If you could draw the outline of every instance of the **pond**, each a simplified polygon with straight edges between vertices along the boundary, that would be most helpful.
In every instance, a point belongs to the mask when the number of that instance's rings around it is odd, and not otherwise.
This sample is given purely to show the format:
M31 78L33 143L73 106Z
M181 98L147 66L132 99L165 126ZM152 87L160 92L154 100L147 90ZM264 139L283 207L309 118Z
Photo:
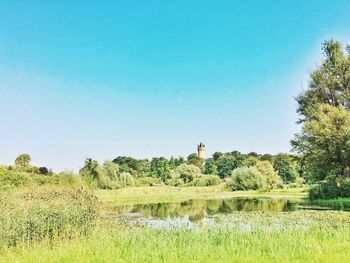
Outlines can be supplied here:
M194 199L181 202L165 203L140 204L130 205L119 205L114 207L114 210L119 214L131 217L154 218L162 219L187 217L191 221L196 221L215 214L228 214L237 211L243 211L247 212L252 211L279 212L294 211L301 208L302 200L300 199L276 198L233 198L229 199Z

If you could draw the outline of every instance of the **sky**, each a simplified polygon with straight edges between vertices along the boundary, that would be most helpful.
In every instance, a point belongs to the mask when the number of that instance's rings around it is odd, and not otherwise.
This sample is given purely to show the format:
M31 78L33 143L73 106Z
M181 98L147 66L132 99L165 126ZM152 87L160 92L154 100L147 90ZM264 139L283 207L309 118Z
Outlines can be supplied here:
M333 38L350 45L350 1L313 0L229 1L153 1L34 1L0 1L0 163L11 164L20 153L30 153L33 164L52 168L56 171L67 169L76 170L83 166L85 158L89 157L102 161L124 155L140 158L150 158L156 156L186 156L196 151L196 145L202 141L207 145L207 156L216 151L226 152L234 150L263 153L289 152L292 136L298 131L295 96L308 85L308 75L322 60L321 42Z

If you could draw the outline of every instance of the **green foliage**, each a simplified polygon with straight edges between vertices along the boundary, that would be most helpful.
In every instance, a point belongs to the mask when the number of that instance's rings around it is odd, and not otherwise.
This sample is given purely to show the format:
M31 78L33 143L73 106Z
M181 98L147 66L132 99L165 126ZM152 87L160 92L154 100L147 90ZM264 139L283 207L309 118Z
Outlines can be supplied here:
M228 186L232 191L243 190L255 190L264 189L266 186L266 180L262 173L255 167L251 166L253 167L243 167L237 168L233 171L231 176L232 180L229 184Z
M208 174L217 175L218 173L218 172L215 160L211 158L210 158L206 160L204 166L204 174Z
M157 178L149 177L145 177L143 178L139 178L136 182L135 184L138 186L153 186L161 184L161 181Z
M293 182L299 177L298 169L296 160L293 159L293 157L286 153L278 153L273 159L273 165L274 169L278 172L278 174L282 179L284 183L288 183Z
M350 113L343 106L335 107L326 104L322 104L314 114L313 118L304 122L301 134L297 136L292 142L295 149L301 153L303 153L303 157L305 164L305 168L312 176L316 180L322 180L331 174L334 174L339 177L350 177Z
M350 176L350 95L349 91L350 75L350 46L347 47L347 52L344 51L340 42L332 40L324 42L322 47L325 57L321 65L311 73L310 78L309 87L297 97L298 107L298 111L301 117L300 121L303 125L301 133L296 135L292 143L294 149L302 154L303 159L302 162L308 178L314 181L319 181L326 180L310 190L310 197L314 198L323 196L329 198L338 194L336 190L335 181L343 181Z
M220 184L220 177L219 177L215 175L203 175L202 177L196 178L188 185L195 186L209 186L216 185Z
M163 157L158 157L160 158L153 158L151 162L151 171L152 177L158 178L162 180L162 181L166 181L166 180L171 178L171 172L168 160L167 159Z
M197 178L201 177L202 175L200 168L194 165L184 164L182 164L176 168L175 171L175 178L177 178L181 179L184 183L188 183Z
M343 106L346 110L350 110L350 94L348 90L350 81L350 47L347 48L347 54L343 51L341 43L333 40L330 40L323 43L322 47L325 57L321 65L311 73L309 85L308 89L301 93L296 99L298 103L298 113L303 117L301 121L313 119L314 111L318 111L319 104L327 104L334 107Z
M13 191L0 197L0 247L16 246L20 241L29 245L40 240L47 239L52 240L64 238L71 238L86 234L91 228L97 212L97 199L89 192L83 189L42 187L40 188L32 188Z
M330 177L326 180L322 181L315 185L310 188L309 193L309 198L313 201L319 199L335 199L339 197L348 198L350 197L350 179L348 178L343 181L338 181L333 178Z
M130 173L122 172L119 177L119 180L122 187L133 186L135 185L135 182L133 177Z
M15 165L15 167L20 168L25 168L30 166L31 158L29 154L22 154L20 155L16 158L14 163Z
M265 178L266 184L267 189L271 189L282 188L283 186L282 180L281 179L277 172L274 169L272 165L269 161L258 161L255 166L260 172L263 176Z
M75 187L82 186L82 181L80 176L75 174L71 171L66 171L59 173L59 185L66 186Z
M242 165L241 164L240 162L235 156L231 155L222 155L217 161L217 166L218 174L220 177L221 178L229 177L234 169Z
M187 164L192 165L194 165L200 168L202 168L204 163L204 162L203 158L200 158L197 154L193 153L194 154L190 154L187 158Z

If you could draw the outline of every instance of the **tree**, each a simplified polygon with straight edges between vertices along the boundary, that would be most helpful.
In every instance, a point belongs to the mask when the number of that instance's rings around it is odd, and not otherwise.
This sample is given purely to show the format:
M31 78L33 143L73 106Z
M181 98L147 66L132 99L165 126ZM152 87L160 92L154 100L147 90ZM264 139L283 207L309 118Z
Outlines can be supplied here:
M181 179L186 183L191 182L193 179L201 177L202 175L200 168L194 165L190 164L182 164L175 169L175 176Z
M241 166L241 162L235 156L231 155L224 155L217 160L217 164L218 176L219 174L220 178L224 178L230 176L232 171L236 168L240 166Z
M29 154L22 154L20 155L16 158L14 163L15 167L22 168L28 167L30 166L31 158Z
M206 174L217 175L218 173L216 164L214 159L210 158L208 159L207 159L204 165L204 174Z
M330 40L324 42L322 47L325 58L321 65L311 73L308 89L300 94L296 99L298 103L298 112L300 116L299 122L303 124L301 133L296 135L292 141L293 149L301 154L302 158L301 163L309 178L316 181L325 180L318 188L313 188L309 191L310 196L323 198L335 196L330 194L331 189L339 188L334 192L340 193L344 191L345 182L350 175L349 163L350 159L350 112L350 48L348 45L345 53L339 41Z
M106 177L104 171L100 165L97 160L92 160L91 158L87 158L85 162L85 163L84 167L80 169L79 173L82 177L85 182L92 186L102 188L109 188L109 185Z
M267 188L270 189L274 189L279 188L283 186L282 181L280 177L276 171L274 169L272 165L269 161L258 161L255 166L260 173L262 174L265 179Z
M296 178L299 177L298 168L297 162L295 161L293 157L286 153L278 153L273 159L273 166L274 168L282 179L284 183L293 182L295 182Z
M301 134L297 135L292 142L294 149L295 150L302 154L305 161L305 167L311 174L315 180L322 180L329 176L335 177L339 179L343 178L350 177L350 112L343 106L334 107L327 104L324 104L319 107L318 111L314 113L313 118L306 121L304 123Z
M171 177L170 170L169 162L166 158L162 157L156 157L152 159L151 164L151 173L153 177L161 179L163 181L165 181Z
M108 161L108 160L103 163L103 169L106 176L112 181L118 181L119 169L119 165L111 161Z
M298 103L298 108L297 110L301 117L300 122L305 121L313 117L314 112L318 110L319 104L327 104L335 107L342 106L347 110L350 110L350 46L346 47L347 54L343 51L341 43L333 40L323 42L322 48L325 58L321 66L312 72L310 76L311 80L310 80L308 89L301 93L296 99Z
M266 184L266 182L265 178L262 174L257 168L252 166L253 167L241 167L234 170L231 175L232 181L229 185L229 186L232 191L243 190L256 190L265 188Z
M215 162L217 160L222 156L223 156L223 153L219 152L215 152L212 156Z
M204 160L197 155L198 154L192 153L194 154L190 154L187 158L187 164L191 165L191 164L196 166L200 168L202 168L204 163Z

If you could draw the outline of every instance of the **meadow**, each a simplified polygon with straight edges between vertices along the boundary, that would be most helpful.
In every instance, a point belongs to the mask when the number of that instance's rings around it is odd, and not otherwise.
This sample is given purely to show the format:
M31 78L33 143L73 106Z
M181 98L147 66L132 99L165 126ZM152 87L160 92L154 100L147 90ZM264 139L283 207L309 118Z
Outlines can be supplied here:
M53 194L47 195L48 187L42 187L16 190L11 199L13 204L26 201L21 207L12 206L12 210L18 218L17 226L29 226L21 218L28 218L34 222L38 216L50 215L43 221L50 222L38 229L19 228L25 235L17 239L16 245L2 246L0 254L0 262L235 262L347 262L350 255L348 248L350 244L350 217L348 212L336 211L299 211L275 213L271 212L237 212L229 214L221 214L211 217L218 223L213 226L199 224L189 227L152 228L135 224L116 214L110 208L110 203L125 204L134 204L140 202L158 202L166 197L169 202L185 200L189 198L224 198L244 196L257 197L261 196L274 198L289 197L301 198L306 196L305 189L285 189L268 192L251 191L229 192L222 185L210 187L138 187L115 190L94 190L98 200L94 200L89 190L74 190L75 188L62 187L57 190L50 189ZM22 217L20 212L22 207L29 207ZM28 233L40 238L28 238ZM72 197L78 201L72 202ZM20 237L20 232L14 237ZM30 207L35 208L31 213ZM64 222L60 226L57 222ZM4 227L0 233L4 234Z

